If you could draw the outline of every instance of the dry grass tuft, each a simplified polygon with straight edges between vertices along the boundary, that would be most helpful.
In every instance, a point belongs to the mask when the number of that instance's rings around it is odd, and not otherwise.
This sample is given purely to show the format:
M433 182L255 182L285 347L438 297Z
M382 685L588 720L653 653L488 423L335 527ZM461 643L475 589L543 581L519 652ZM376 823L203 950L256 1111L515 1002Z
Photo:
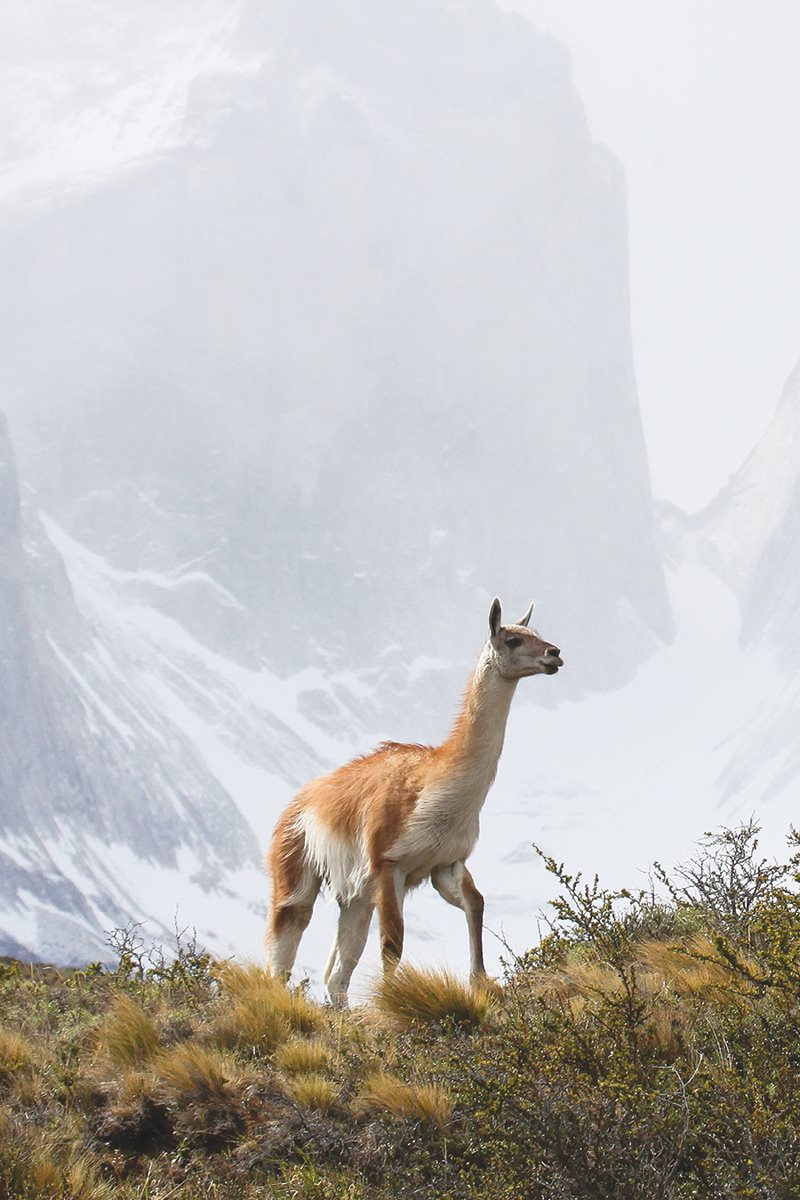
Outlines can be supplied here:
M296 1074L286 1082L285 1089L286 1095L302 1108L326 1112L336 1103L339 1093L334 1084L323 1076L315 1073Z
M233 1055L214 1047L186 1041L158 1059L154 1066L158 1076L155 1096L167 1106L171 1115L175 1135L180 1139L189 1138L207 1149L232 1144L245 1123L247 1104L252 1092L253 1079L251 1074L240 1066Z
M691 1031L692 1020L691 1016L673 1003L657 1003L640 1032L640 1041L642 1046L662 1061L669 1063L675 1062L685 1051Z
M639 1032L642 1046L663 1062L673 1063L686 1053L698 1015L696 1006L683 1006L682 1000L700 1000L718 1005L741 1004L747 995L756 995L756 988L722 958L707 938L698 936L688 940L651 940L638 943L627 969L640 997L648 1000L647 1015ZM536 996L555 1001L570 1012L576 1022L590 1018L604 1002L617 1000L623 993L623 982L618 971L596 957L588 957L582 946L557 966L532 972L523 985ZM757 963L740 954L745 967L757 977L760 973Z
M242 1050L254 1055L268 1056L290 1036L288 1028L280 1012L275 1009L269 996L255 995L224 1010L216 1017L209 1031L210 1040L222 1047Z
M675 996L702 996L713 992L716 999L724 998L726 993L732 1000L750 990L746 980L723 960L707 938L698 937L686 942L645 940L636 946L635 959L630 965L635 969L636 987L642 995L655 997L666 991ZM623 986L619 973L610 966L596 958L588 958L582 951L556 967L537 972L531 981L534 992L558 998L574 1009L595 1001L620 995ZM760 972L755 962L740 954L745 966L757 976Z
M444 1089L435 1084L419 1085L405 1084L400 1080L383 1072L379 1072L367 1078L358 1096L356 1107L361 1111L383 1111L399 1119L413 1118L434 1125L441 1131L450 1123L453 1109L451 1098Z
M332 1063L332 1057L330 1049L322 1040L314 1038L293 1037L278 1050L275 1059L276 1066L289 1073L312 1073L330 1070Z
M134 1066L150 1060L160 1047L160 1037L154 1021L137 1002L124 994L116 998L99 1031L99 1043L112 1062L119 1066Z
M727 991L733 996L750 990L748 984L719 954L708 938L698 936L686 943L655 941L643 942L638 948L638 959L675 994L687 996L706 994L713 991L718 999ZM745 967L758 977L761 971L755 961L740 952L739 956Z
M385 973L377 983L374 993L374 1003L379 1013L401 1028L448 1019L468 1028L478 1027L486 1020L495 1003L497 988L488 983L472 985L464 982L445 970L423 970L402 964L393 973Z
M605 997L616 994L621 988L620 978L612 968L603 963L581 957L569 959L559 967L546 971L535 979L536 989L545 994L555 995L562 1000L570 1002L579 999L584 1001L592 997Z
M299 992L292 992L286 986L257 967L244 967L228 964L223 969L220 976L223 989L234 1001L233 1005L226 1004L211 1028L211 1038L224 1046L242 1048L261 1055L268 1055L287 1040L291 1033L314 1033L321 1027L323 1020L322 1011Z
M40 1130L35 1132L10 1120L5 1114L0 1114L0 1196L5 1200L106 1200L110 1195L109 1187L101 1178L94 1159L83 1147L75 1130L66 1128L54 1137Z
M239 1089L241 1070L235 1059L220 1049L189 1041L178 1045L159 1057L154 1064L159 1090L169 1101L183 1105L228 1102L236 1095Z
M85 1155L76 1155L66 1169L64 1175L64 1196L72 1200L105 1200L110 1195L108 1186L99 1174L95 1163Z
M8 1083L16 1076L29 1069L33 1061L33 1051L29 1044L20 1036L12 1031L0 1027L0 1087Z
M16 1173L16 1186L21 1189L19 1195L27 1197L57 1197L63 1194L63 1173L57 1164L44 1151L31 1149L18 1163Z

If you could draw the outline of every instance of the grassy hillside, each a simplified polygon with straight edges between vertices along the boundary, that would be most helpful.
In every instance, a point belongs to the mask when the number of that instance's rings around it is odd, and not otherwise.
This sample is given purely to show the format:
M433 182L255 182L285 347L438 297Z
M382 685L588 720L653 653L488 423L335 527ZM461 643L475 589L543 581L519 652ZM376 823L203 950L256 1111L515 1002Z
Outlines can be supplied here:
M796 856L780 867L757 859L757 829L751 824L705 838L693 860L668 879L658 868L659 891L611 894L545 860L559 886L550 932L540 946L510 963L504 982L473 990L449 975L403 968L381 984L369 1008L340 1015L269 979L258 968L213 962L190 943L172 961L143 953L134 929L115 935L119 968L67 972L6 961L0 970L0 1198L134 1198L188 1200L253 1197L398 1200L443 1197L485 1200L716 1197L794 1198L800 1195L800 905Z

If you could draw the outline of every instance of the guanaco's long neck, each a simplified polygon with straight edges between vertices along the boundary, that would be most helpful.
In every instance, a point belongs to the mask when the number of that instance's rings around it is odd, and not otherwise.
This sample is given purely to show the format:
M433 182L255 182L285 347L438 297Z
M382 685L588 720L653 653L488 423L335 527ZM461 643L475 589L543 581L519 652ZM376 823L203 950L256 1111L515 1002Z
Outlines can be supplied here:
M516 688L517 681L504 678L497 669L491 644L487 643L468 686L463 705L452 732L444 746L453 768L487 775L487 785L494 777L503 744L510 707Z

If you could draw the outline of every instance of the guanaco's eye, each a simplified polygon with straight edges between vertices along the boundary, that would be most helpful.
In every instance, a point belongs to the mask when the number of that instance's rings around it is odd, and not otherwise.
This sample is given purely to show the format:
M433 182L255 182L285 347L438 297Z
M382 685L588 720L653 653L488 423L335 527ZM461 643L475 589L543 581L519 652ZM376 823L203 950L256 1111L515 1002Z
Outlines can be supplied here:
M512 636L505 639L505 644L510 648L515 648L522 644L522 639L518 637Z

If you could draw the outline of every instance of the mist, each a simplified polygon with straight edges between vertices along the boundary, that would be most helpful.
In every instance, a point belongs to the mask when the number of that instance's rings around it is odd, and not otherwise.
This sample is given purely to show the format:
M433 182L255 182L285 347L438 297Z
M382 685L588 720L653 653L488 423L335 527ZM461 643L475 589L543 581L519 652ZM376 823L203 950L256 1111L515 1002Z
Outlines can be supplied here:
M125 9L86 3L7 13L6 158L0 212L3 410L8 418L4 507L5 684L4 795L26 798L0 810L5 869L0 943L63 962L102 953L104 929L134 918L168 940L175 907L215 949L257 955L267 891L258 860L283 805L303 782L387 737L434 743L445 736L482 644L493 595L515 616L534 598L540 630L565 650L564 672L521 686L475 864L487 894L487 923L524 947L533 941L544 884L530 841L622 878L687 847L709 822L768 806L776 842L795 776L785 761L795 694L784 664L798 637L789 565L796 511L795 383L790 382L760 447L711 504L692 516L654 497L650 468L668 400L637 387L636 292L630 294L628 164L596 136L565 45L525 17L489 2L212 4ZM437 956L464 932L428 888L410 906L411 945ZM318 978L330 915L311 931L302 966ZM725 482L724 454L709 453L701 490L712 496ZM736 732L757 707L771 754ZM693 442L714 441L698 398ZM670 439L687 440L685 413L674 405Z

